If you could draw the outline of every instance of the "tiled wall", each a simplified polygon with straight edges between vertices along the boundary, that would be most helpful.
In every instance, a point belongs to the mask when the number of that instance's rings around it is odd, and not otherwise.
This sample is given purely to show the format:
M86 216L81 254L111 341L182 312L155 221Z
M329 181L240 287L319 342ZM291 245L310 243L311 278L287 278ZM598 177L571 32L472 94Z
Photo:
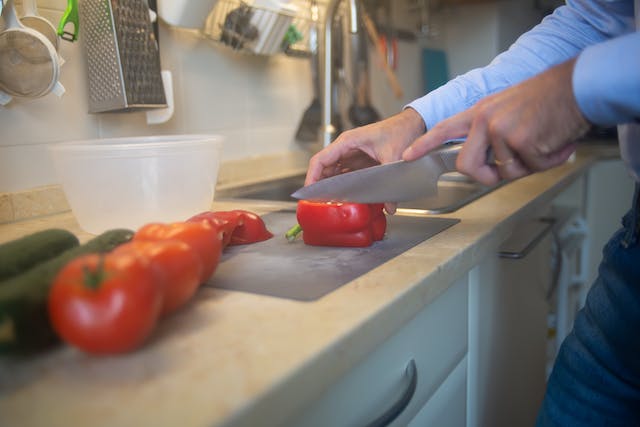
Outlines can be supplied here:
M301 115L312 99L310 66L308 61L282 55L263 57L237 53L188 31L173 29L161 24L160 40L162 66L172 72L175 98L175 114L168 123L147 126L144 113L114 113L94 115L87 114L87 81L81 43L61 42L60 54L66 61L61 72L61 82L67 90L61 99L52 94L39 99L16 99L0 110L0 193L18 191L56 183L56 178L46 148L52 143L78 139L138 135L191 133L215 133L224 135L223 160L233 160L287 152L300 149L293 137ZM449 34L463 32L447 42L454 74L488 62L496 52L495 7L481 4L442 17L447 24L458 25L459 30L449 30ZM372 57L372 102L383 117L398 112L405 103L422 94L420 62L420 46L425 40L415 43L400 42L398 77L404 87L404 99L395 99L380 69ZM37 0L40 14L57 23L66 5L66 0ZM461 26L455 22L465 22L470 24Z

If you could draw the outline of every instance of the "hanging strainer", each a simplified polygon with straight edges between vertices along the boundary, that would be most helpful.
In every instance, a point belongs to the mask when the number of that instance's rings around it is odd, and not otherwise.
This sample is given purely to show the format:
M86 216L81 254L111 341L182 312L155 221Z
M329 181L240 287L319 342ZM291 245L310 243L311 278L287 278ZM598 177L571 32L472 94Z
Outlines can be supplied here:
M0 33L0 89L10 96L29 97L39 97L48 93L55 87L59 77L59 64L56 49L47 38L37 31L23 26L18 19L15 12L14 0L7 0L2 12L7 28Z
M25 26L41 33L49 40L56 50L58 49L59 40L56 29L51 22L50 22L45 18L39 15L36 4L36 0L23 0L23 16L20 18L20 22Z

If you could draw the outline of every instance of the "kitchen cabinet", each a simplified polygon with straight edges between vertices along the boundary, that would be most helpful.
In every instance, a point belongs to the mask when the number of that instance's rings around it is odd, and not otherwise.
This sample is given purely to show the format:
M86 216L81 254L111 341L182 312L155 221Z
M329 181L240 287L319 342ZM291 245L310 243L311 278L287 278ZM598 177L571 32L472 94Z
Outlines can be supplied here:
M427 426L450 427L459 427L465 425L467 415L465 402L467 393L467 368L468 360L466 356L451 373L445 381L407 426L412 427L423 427Z
M499 252L489 253L469 274L469 319L468 426L480 427L523 426L533 425L545 391L545 381L548 303L545 296L551 281L551 223L532 219L518 224L510 238L500 247Z
M464 421L466 402L466 367L468 312L467 277L465 274L432 303L425 308L337 383L332 386L316 401L285 425L303 427L375 426L379 425L406 426L413 419L413 425L422 425L418 421L422 419L441 419L450 415L449 409L455 408L455 419ZM434 425L465 425L456 423Z

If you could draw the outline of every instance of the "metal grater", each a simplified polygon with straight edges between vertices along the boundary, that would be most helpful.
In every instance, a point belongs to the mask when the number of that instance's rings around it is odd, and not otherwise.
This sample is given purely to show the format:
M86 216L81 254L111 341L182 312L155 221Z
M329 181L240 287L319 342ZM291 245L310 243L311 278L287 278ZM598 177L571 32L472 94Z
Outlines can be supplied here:
M147 0L85 0L81 2L80 12L82 24L85 29L82 35L86 58L89 88L89 113L141 110L153 108L163 108L167 106L161 73L158 43L151 24Z

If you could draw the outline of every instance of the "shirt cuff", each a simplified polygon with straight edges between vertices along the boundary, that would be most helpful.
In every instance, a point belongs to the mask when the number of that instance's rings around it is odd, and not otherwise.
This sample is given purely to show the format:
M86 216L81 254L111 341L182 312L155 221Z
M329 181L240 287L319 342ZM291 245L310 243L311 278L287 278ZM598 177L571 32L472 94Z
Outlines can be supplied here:
M637 74L640 69L640 32L636 32L586 48L579 56L576 62L573 74L573 89L578 106L587 119L597 125L605 126L633 122L640 116L640 79Z

